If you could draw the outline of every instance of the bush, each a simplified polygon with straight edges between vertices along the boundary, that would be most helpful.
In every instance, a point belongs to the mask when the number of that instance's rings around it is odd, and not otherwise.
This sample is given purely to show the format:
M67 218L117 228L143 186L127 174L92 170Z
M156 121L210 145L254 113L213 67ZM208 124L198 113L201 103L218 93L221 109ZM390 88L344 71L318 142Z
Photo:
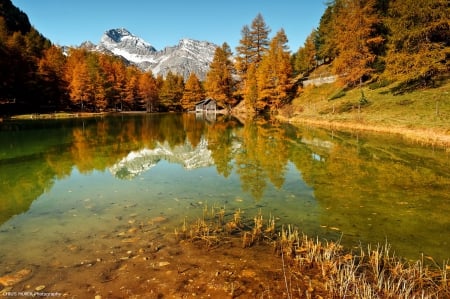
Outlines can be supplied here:
M345 96L346 94L346 92L345 91L341 89L341 90L338 91L334 94L328 99L329 101L337 99Z
M390 83L392 82L386 79L381 79L381 80L371 83L368 85L369 89L373 90L388 86L388 85L392 84Z

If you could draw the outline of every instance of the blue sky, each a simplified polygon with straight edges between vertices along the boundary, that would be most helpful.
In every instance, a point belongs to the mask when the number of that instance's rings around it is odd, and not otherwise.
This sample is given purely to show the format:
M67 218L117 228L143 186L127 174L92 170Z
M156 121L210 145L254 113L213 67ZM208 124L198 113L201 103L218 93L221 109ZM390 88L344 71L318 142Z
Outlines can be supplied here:
M220 45L227 41L234 53L241 37L241 30L244 25L250 25L257 14L261 13L266 23L271 30L270 38L283 27L287 35L291 52L295 51L304 44L305 39L318 24L326 7L323 0L229 0L225 1L209 0L131 0L125 1L111 0L107 1L99 0L78 0L74 1L58 0L12 0L13 4L27 14L31 23L37 30L56 44L63 45L76 46L87 40L98 43L102 35L106 30L116 28L126 28L132 33L142 38L154 46L158 51L167 46L176 45L181 38L189 38L209 41Z

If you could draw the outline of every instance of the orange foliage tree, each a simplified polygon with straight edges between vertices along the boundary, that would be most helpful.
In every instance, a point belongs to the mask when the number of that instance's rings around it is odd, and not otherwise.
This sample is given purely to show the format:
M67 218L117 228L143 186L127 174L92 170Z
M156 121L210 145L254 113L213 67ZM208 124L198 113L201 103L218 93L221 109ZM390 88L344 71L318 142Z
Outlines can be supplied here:
M228 44L224 43L221 47L217 47L205 81L205 88L207 96L216 100L221 107L228 107L234 103L233 94L235 86L235 82L233 78L235 71L231 58L232 53Z
M262 110L266 108L274 109L278 109L281 104L287 99L288 93L292 85L290 80L292 73L292 66L290 62L290 55L287 44L288 40L286 34L282 28L271 41L268 50L262 59L259 67L257 71L258 100L256 106L257 110Z
M181 105L183 109L188 111L193 110L194 110L195 106L195 103L199 101L204 98L204 92L200 82L198 78L195 73L191 73L187 81L186 82L185 87L182 98L181 99Z
M156 81L151 71L143 73L139 78L138 87L138 92L141 102L140 106L145 108L147 112L152 112L155 110L158 99L158 89Z
M375 27L381 20L375 8L376 0L336 0L335 5L336 15L334 25L334 37L336 45L337 56L333 63L334 71L339 77L341 82L345 85L352 86L358 83L365 77L369 77L374 70L371 64L375 61L376 56L371 49L371 45L384 42L382 36L374 36L375 31Z
M415 82L421 85L427 85L431 83L436 76L450 71L450 6L448 1L436 0L405 0L401 1L391 1L386 22L390 33L388 45L388 50L386 58L386 71L385 76L389 79L398 80L405 83L411 82Z

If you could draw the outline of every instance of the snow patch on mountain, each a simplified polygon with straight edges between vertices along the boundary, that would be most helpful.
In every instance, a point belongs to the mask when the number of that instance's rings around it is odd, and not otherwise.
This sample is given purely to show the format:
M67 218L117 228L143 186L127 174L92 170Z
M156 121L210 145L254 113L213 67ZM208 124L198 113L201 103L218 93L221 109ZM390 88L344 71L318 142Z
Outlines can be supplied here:
M165 47L163 50L157 51L152 45L141 38L134 35L124 28L107 30L101 38L100 42L95 48L96 51L107 52L121 57L134 64L144 71L151 70L154 75L161 75L165 77L169 71L183 76L186 80L191 73L195 73L201 80L204 80L208 71L214 55L217 45L206 41L201 41L185 38L181 39L177 45ZM86 44L87 48L92 48L92 44Z

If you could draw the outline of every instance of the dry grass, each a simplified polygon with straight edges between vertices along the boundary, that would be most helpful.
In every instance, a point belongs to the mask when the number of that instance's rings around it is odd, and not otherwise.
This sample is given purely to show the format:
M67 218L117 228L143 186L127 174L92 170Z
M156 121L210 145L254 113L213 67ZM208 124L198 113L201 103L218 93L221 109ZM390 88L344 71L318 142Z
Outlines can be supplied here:
M244 220L240 209L231 214L226 214L224 207L211 207L210 209L205 205L203 216L189 225L185 219L180 229L175 230L175 234L178 240L188 240L192 242L199 242L208 248L217 247L233 238L241 238L242 248L250 248L256 244L266 244L268 249L273 249L275 254L274 258L280 258L283 280L278 282L284 284L288 298L450 298L450 281L448 277L450 266L447 261L441 267L436 264L428 265L424 262L423 258L414 262L407 262L393 254L389 244L370 246L361 246L356 250L348 250L342 247L339 242L322 241L317 238L311 238L301 233L296 227L289 225L276 229L275 218L270 215L268 220L264 221L261 211L251 220Z

